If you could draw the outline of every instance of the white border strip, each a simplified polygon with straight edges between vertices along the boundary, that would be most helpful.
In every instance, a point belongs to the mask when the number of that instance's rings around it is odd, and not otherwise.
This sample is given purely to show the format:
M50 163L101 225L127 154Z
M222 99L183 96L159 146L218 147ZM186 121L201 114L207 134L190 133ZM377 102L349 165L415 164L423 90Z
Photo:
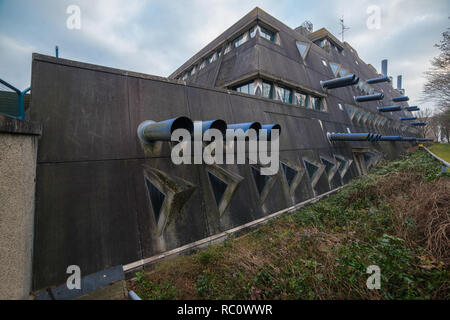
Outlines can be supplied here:
M229 235L264 224L273 219L286 213L290 213L295 211L302 207L312 204L341 190L345 185L318 196L305 201L293 206L256 220L252 221L248 223L226 231L197 241L175 249L144 259L123 266L123 272L129 272L165 259L169 257L178 255L186 251L196 248L209 245L225 240Z

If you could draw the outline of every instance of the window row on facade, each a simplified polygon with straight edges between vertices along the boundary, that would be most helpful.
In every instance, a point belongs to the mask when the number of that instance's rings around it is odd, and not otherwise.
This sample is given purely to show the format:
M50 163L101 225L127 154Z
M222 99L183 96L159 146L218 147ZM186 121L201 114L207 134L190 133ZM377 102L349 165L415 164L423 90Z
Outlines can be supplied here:
M359 125L370 125L374 127L380 127L385 126L391 128L397 129L402 131L406 131L411 128L408 126L403 124L399 121L395 121L387 118L383 116L370 112L352 105L345 104L345 109L351 121Z
M236 91L242 93L259 96L266 98L275 100L294 105L319 111L326 111L326 104L324 98L309 94L284 86L273 83L273 82L261 79L256 79L232 88Z
M326 38L325 38L315 41L315 44L327 51L329 52L329 51L333 49L337 52L345 56L345 51L337 46L331 41Z
M329 62L329 65L335 77L344 77L351 74L351 72L347 69L343 68L340 64L332 62ZM374 94L375 90L374 88L373 88L363 80L360 80L357 86L364 93L368 95Z
M233 40L227 43L224 48L223 54L225 55L232 51L233 49L237 48L251 39L258 36L267 40L275 43L279 42L278 40L277 33L265 27L259 25L255 25L250 29L245 31ZM220 47L207 57L203 59L181 75L176 78L178 79L185 80L194 75L199 71L206 67L209 64L213 63L221 57L222 51L222 47Z

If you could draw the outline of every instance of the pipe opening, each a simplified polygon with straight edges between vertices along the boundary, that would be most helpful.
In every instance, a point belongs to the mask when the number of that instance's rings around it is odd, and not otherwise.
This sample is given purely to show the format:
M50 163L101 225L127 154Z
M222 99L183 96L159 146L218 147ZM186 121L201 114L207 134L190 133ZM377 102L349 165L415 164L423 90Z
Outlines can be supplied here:
M171 134L178 129L185 129L189 131L192 136L194 127L192 120L186 117L179 117L175 119L171 126L170 131Z
M209 129L214 129L218 130L223 134L221 135L225 136L227 128L227 123L223 120L217 119L219 120L216 120L212 121L211 125L210 125Z
M278 124L270 124L268 125L262 125L262 129L265 130L267 130L267 137L270 141L272 136L272 134L271 136L272 130L278 130L279 132L279 137L281 134L281 126Z

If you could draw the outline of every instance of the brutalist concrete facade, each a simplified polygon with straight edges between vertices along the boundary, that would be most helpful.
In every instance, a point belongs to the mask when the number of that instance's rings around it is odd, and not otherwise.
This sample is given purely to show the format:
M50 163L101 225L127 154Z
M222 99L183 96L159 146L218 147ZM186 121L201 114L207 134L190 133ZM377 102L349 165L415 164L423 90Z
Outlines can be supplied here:
M291 206L345 184L382 158L394 158L406 147L405 143L385 142L329 142L326 132L377 132L383 134L415 135L410 129L400 126L397 113L380 118L376 108L382 104L390 105L392 97L401 95L388 84L372 85L374 91L385 93L384 102L372 102L356 105L352 96L363 95L358 86L326 91L321 88L320 81L335 78L329 63L335 62L366 80L378 76L373 68L364 64L348 44L341 44L344 55L337 50L328 52L316 45L300 32L291 29L259 9L255 9L179 69L168 79L34 54L32 68L32 96L29 118L42 123L43 132L38 151L33 287L37 289L66 282L68 265L79 265L84 276L113 266L129 264L233 228ZM161 121L184 115L193 120L223 119L229 124L256 121L267 124L278 123L282 128L280 140L280 170L275 176L260 177L258 165L174 165L170 159L171 144L163 141L149 147L141 143L136 134L137 126L145 120ZM320 111L254 95L239 93L229 89L247 81L261 78L323 99L325 107ZM275 31L277 41L270 41L257 35L225 54L226 45L250 27L260 24ZM177 80L183 73L219 47L223 50L219 58L203 68L188 81ZM298 40L310 44L306 58L302 58L296 45ZM223 191L216 189L216 178L222 181ZM372 112L378 121L368 121ZM159 202L152 192L162 195Z

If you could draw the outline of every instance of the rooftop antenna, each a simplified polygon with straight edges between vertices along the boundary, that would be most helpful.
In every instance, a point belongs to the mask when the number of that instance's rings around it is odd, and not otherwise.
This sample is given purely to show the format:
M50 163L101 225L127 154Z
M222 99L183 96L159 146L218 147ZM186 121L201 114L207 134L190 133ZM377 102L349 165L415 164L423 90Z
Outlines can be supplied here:
M313 26L312 22L311 22L307 20L303 22L301 26L303 27L310 32L313 32Z
M341 33L340 33L342 40L343 43L344 41L344 37L345 31L350 29L350 27L345 26L344 22L344 18L343 15L341 19L339 19L341 28Z

